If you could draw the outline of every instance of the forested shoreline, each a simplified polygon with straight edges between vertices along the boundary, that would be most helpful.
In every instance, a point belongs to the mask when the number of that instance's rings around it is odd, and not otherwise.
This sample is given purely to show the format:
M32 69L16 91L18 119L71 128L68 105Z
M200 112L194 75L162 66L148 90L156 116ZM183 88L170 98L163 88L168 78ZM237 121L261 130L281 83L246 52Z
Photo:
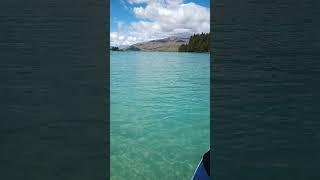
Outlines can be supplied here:
M179 52L209 52L209 47L210 33L203 33L199 34L195 34L190 37L188 44L184 44L179 47Z

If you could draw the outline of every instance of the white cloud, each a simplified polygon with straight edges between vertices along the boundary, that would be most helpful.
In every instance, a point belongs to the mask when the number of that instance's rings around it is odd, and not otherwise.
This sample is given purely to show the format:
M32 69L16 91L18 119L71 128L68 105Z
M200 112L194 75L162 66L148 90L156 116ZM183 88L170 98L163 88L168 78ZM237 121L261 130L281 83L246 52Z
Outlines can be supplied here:
M129 0L127 1L131 4L140 3L145 3L149 1L150 0Z
M117 24L118 31L119 30L121 30L124 24L122 21L118 21Z
M127 5L125 0L120 0L120 4L127 10L129 9Z
M126 45L130 45L138 42L142 42L154 39L164 38L166 37L178 35L182 33L187 34L206 32L210 32L210 9L199 5L194 3L185 3L181 0L128 0L129 3L134 5L133 10L134 15L141 20L128 24L125 29L123 23L120 29L118 23L118 32L113 32L110 34L111 40L111 45L115 45L119 46ZM147 4L144 7L139 4L143 3Z

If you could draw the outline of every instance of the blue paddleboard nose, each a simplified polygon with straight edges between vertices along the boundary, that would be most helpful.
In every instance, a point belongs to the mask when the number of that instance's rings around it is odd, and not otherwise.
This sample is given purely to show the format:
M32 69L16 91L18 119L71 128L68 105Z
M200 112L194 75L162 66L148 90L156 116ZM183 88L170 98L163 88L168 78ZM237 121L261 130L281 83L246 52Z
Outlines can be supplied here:
M192 178L192 180L210 180L210 151L209 151L205 153L196 170Z

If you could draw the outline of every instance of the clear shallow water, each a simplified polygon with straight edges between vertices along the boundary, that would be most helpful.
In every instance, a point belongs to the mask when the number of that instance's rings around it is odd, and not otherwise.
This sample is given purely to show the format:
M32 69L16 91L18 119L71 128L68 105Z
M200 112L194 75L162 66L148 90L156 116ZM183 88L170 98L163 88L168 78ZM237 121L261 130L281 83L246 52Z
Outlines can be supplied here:
M160 52L111 52L111 95L111 121L110 135L111 145L111 180L126 179L138 180L151 179L190 179L203 153L207 151L210 145L209 94L210 87L209 76L210 65L209 64L209 54Z

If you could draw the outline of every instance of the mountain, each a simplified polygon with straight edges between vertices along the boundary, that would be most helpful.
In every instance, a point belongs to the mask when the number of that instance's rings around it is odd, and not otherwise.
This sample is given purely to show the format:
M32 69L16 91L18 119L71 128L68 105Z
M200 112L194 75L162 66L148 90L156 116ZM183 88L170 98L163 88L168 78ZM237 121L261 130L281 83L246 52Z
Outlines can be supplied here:
M187 44L189 40L189 38L183 37L170 37L168 38L167 38L145 42L134 44L128 47L123 49L123 50L134 51L178 51L180 46L183 44Z

